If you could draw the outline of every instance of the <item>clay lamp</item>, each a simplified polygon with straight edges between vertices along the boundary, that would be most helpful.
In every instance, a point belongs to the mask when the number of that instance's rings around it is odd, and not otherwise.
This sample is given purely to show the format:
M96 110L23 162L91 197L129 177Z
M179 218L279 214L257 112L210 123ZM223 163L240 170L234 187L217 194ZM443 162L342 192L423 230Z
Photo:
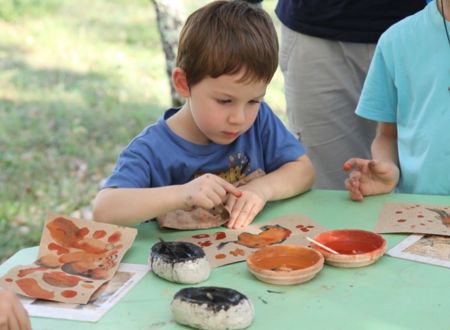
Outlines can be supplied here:
M177 292L172 300L171 307L172 314L176 322L198 329L214 329L218 330L227 329L243 329L248 327L252 323L254 315L254 309L250 300L243 294L233 289L217 287L192 287L185 288Z
M265 247L258 250L250 255L247 260L247 264L249 271L255 275L261 281L273 284L286 285L297 284L305 282L311 279L323 268L324 260L322 254L313 249L307 247L294 245L280 245L276 246Z
M204 252L202 248L192 243L186 242L169 242L161 241L152 246L148 261L154 273L159 276L169 281L178 283L191 284L198 283L207 280L210 274L210 266L207 260Z
M326 250L315 243L311 243L311 247L323 254L326 263L337 267L350 268L367 266L377 261L384 253L387 245L385 239L381 236L373 232L369 231L354 229L342 229L323 232L314 237L315 241L338 253L336 254Z

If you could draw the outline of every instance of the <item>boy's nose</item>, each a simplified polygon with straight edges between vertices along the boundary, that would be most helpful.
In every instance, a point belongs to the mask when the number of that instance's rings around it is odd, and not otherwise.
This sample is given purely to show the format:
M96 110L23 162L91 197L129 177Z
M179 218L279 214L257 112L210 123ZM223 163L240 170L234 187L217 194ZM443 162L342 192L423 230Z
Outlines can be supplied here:
M241 124L245 122L245 111L244 107L237 107L233 109L229 117L229 122L233 124Z

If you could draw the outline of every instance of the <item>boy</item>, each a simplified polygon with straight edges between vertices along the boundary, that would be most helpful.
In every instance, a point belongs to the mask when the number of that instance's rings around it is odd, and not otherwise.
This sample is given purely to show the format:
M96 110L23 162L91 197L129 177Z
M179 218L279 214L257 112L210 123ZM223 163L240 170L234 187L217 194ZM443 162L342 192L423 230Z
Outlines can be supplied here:
M309 190L314 180L314 170L302 146L288 131L263 100L267 87L277 67L278 55L278 45L276 33L271 19L263 10L242 1L214 1L193 13L187 20L180 34L177 63L172 75L172 80L176 90L187 102L179 109L169 109L157 123L148 127L129 144L120 156L114 172L96 198L94 208L94 220L125 225L132 225L178 209L188 210L198 207L208 210L223 204L229 212L228 228L240 228L250 224L267 202L289 197ZM267 174L237 188L232 183L261 168Z
M450 0L439 0L429 3L424 10L399 22L382 35L376 50L363 90L356 113L369 119L379 121L377 135L372 144L372 160L353 158L344 163L344 170L354 169L345 183L352 200L362 200L364 196L391 192L396 187L399 192L407 193L448 195L450 191L449 163L450 149L448 142L450 138L450 23Z

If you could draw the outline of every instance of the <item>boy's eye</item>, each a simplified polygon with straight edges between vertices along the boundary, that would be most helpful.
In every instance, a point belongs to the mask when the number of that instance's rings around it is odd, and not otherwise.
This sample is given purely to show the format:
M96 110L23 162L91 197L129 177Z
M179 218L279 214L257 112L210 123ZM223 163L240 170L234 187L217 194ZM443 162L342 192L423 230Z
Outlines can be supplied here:
M258 100L252 100L248 102L251 104L259 104L262 102Z
M226 104L231 102L231 100L227 99L217 99L217 102L220 104Z

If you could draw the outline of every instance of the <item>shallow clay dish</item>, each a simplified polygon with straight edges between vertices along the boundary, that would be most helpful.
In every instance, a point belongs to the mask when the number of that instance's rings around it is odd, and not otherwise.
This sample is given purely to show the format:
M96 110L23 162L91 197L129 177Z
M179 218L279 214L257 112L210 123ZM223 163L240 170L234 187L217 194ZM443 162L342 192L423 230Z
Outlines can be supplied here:
M294 245L279 245L277 246L265 247L258 250L250 255L247 260L247 264L250 271L261 281L274 284L286 285L302 283L311 279L323 268L324 258L320 253L313 249L306 247Z
M369 231L353 229L343 229L324 232L317 235L314 240L338 252L340 254L334 254L325 250L311 242L311 247L315 249L324 255L326 263L338 267L348 268L368 266L378 260L384 253L386 249L386 242L383 237L375 233Z

